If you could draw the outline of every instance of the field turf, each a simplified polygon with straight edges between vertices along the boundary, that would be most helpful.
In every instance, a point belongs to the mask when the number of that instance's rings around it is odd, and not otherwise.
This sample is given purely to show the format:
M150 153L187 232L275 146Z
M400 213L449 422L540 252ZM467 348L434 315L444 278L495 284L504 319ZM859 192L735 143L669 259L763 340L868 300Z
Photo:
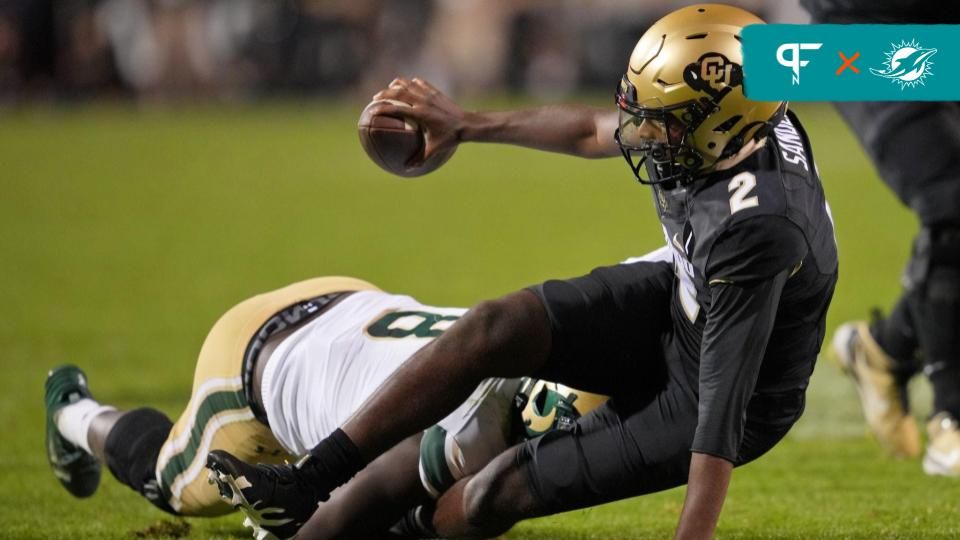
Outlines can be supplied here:
M366 278L388 290L409 293L430 304L465 306L550 277L569 277L662 245L648 188L636 184L620 159L588 161L500 146L467 145L439 172L416 181L393 178L375 168L360 151L354 129L360 106L337 104L279 104L254 107L180 107L139 110L129 105L0 112L0 377L0 538L124 538L187 534L190 538L247 537L238 517L179 522L154 509L108 475L92 500L71 499L48 470L43 449L42 383L49 366L74 361L88 372L96 398L122 407L155 406L176 417L188 399L196 353L210 325L230 305L253 294L312 276L342 274ZM784 537L957 537L960 533L960 481L924 477L918 461L889 461L865 434L852 387L824 357L812 382L807 414L784 443L759 461L736 472L717 536L721 538ZM836 220L841 254L841 278L829 324L863 316L872 305L888 307L899 292L898 278L917 224L881 184L847 130L829 107L799 107L810 133ZM669 537L682 503L683 489L523 524L507 535L510 540ZM919 383L915 401L918 416L929 409L929 392Z

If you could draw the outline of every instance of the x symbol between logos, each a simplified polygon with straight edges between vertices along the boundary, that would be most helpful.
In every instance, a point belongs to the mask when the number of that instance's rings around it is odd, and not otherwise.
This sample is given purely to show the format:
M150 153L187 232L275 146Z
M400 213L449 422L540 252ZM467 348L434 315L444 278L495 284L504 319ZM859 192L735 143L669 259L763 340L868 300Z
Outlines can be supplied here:
M860 56L860 52L856 52L848 59L842 52L838 51L839 55L843 61L842 65L836 70L835 75L839 76L843 71L849 67L849 69L858 74L860 73L859 69L852 63Z

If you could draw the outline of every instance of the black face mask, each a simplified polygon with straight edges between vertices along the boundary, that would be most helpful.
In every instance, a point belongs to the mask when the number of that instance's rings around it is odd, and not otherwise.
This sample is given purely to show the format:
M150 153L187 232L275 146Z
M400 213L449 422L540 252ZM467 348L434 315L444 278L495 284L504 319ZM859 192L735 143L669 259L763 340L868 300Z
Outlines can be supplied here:
M702 161L696 153L689 150L680 153L678 146L659 141L650 141L642 145L636 146L624 143L621 136L620 128L613 135L625 160L636 178L640 183L650 185L672 182L684 184L693 180L697 169L702 165ZM678 158L694 166L691 170L679 164ZM641 172L646 170L646 176Z
M616 99L619 111L619 122L614 137L627 163L637 180L644 184L658 184L670 182L689 183L703 166L703 157L687 144L687 138L700 124L707 115L698 101L690 101L665 107L655 101L641 104L636 102L635 89L625 78L617 92ZM628 96L625 92L634 92ZM641 173L645 168L647 173Z

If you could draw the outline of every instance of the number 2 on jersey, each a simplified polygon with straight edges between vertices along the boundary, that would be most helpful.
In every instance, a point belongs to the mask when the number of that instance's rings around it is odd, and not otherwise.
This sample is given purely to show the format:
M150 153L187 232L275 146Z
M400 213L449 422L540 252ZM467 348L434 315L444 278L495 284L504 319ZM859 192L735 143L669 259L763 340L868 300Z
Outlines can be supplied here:
M754 174L749 172L742 172L733 177L728 186L728 191L733 192L729 200L730 205L731 215L741 210L758 206L759 202L757 196L752 196L748 197L748 195L756 186L756 178Z

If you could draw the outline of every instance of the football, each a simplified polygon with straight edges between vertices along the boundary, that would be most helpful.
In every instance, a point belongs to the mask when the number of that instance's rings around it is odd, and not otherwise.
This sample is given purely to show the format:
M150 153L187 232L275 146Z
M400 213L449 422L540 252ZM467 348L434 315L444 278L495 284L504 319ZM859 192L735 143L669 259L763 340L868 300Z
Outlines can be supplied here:
M436 154L425 160L424 155L429 135L413 120L373 113L372 108L382 101L373 101L364 108L358 123L358 131L361 144L370 159L385 171L403 177L415 177L424 175L435 170L447 161L453 154L456 147L448 151ZM397 106L410 107L405 103L393 100L385 100Z

